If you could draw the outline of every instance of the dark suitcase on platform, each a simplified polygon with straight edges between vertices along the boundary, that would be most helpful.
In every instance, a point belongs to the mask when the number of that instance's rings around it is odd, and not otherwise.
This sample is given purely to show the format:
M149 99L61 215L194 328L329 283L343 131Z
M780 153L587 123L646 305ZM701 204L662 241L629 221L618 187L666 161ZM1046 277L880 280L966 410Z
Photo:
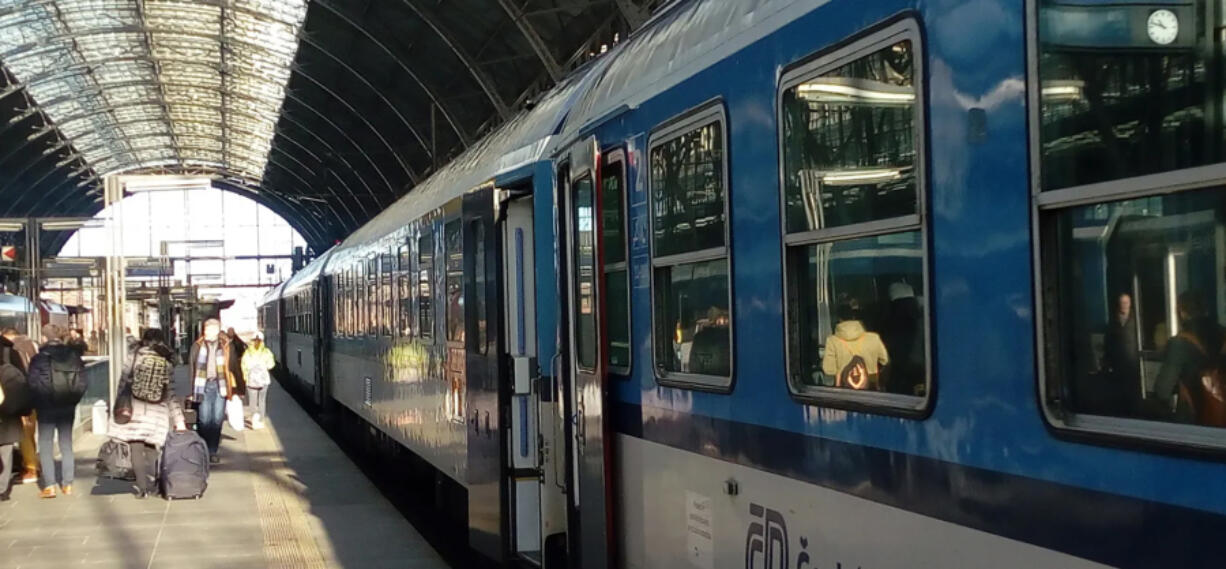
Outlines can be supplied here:
M206 490L209 471L209 457L206 445L202 438L194 431L171 432L163 449L160 473L160 478L164 496L168 499L199 499Z

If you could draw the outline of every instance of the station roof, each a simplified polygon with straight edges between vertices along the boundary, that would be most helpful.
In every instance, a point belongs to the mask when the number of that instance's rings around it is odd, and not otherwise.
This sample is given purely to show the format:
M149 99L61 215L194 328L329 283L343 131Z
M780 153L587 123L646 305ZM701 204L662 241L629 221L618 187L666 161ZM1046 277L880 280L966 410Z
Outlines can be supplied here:
M226 189L244 192L287 218L317 252L356 229L485 134L517 114L533 97L643 23L659 0L153 0L0 0L0 217L92 215L102 208L101 179L109 174L170 173L211 175Z

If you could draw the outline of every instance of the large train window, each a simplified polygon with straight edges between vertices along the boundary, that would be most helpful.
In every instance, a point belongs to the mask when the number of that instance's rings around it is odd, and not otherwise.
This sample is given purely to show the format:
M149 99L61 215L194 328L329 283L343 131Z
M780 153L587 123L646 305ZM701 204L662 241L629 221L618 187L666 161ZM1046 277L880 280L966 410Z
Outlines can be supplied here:
M463 254L462 225L458 219L445 224L444 229L445 264L445 298L446 336L449 342L462 342L465 338L464 315L463 280Z
M399 247L397 259L397 291L396 320L397 336L408 337L412 336L413 308L413 296L411 290L411 278L412 274L411 261L411 251L407 242Z
M424 338L433 338L434 328L433 275L434 244L433 233L430 225L425 225L418 239L418 294L417 298L418 312L418 326L419 334Z
M604 285L606 309L606 330L609 340L609 366L614 373L629 374L631 355L630 332L629 274L627 259L626 221L625 152L620 149L610 153L601 173L601 186L602 236L604 255Z
M733 380L731 286L728 238L727 172L724 111L722 105L712 103L651 133L649 156L652 265L654 366L662 384L726 390Z
M1195 0L1178 4L1078 3L1036 0L1037 36L1030 56L1039 80L1031 91L1035 174L1033 193L1037 222L1042 364L1040 390L1045 416L1056 428L1161 444L1226 449L1226 334L1226 187L1226 131L1222 122L1226 89L1218 78L1226 57L1226 31L1216 18L1217 3Z
M927 288L923 221L922 114L919 35L914 22L906 21L801 64L783 76L780 95L783 211L785 236L785 271L788 371L790 389L797 397L825 404L913 412L925 409L929 394Z
M373 337L379 335L379 294L378 290L379 276L378 257L372 255L366 262L366 287L364 292L365 308L365 324L364 335Z

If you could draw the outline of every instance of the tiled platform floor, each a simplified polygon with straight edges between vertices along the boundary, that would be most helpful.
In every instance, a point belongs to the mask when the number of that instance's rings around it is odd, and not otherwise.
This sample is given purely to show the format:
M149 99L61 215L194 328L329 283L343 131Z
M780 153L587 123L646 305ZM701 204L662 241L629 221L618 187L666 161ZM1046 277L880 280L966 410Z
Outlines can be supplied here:
M89 434L77 437L75 496L40 501L35 484L14 487L11 501L0 504L0 569L20 569L77 567L228 569L267 568L446 569L441 558L289 396L274 385L268 401L270 420L266 430L235 432L227 428L222 445L223 462L212 470L207 494L200 501L135 500L127 483L95 479L93 472L97 449L106 438Z

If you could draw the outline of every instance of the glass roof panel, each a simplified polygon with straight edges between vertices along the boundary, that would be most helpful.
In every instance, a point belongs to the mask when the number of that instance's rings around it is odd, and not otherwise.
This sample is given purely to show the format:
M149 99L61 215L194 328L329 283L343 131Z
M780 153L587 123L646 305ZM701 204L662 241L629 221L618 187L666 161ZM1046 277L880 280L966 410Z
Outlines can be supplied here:
M99 175L155 163L204 165L257 181L261 180L307 10L306 0L0 0L0 58L65 137L69 137Z

